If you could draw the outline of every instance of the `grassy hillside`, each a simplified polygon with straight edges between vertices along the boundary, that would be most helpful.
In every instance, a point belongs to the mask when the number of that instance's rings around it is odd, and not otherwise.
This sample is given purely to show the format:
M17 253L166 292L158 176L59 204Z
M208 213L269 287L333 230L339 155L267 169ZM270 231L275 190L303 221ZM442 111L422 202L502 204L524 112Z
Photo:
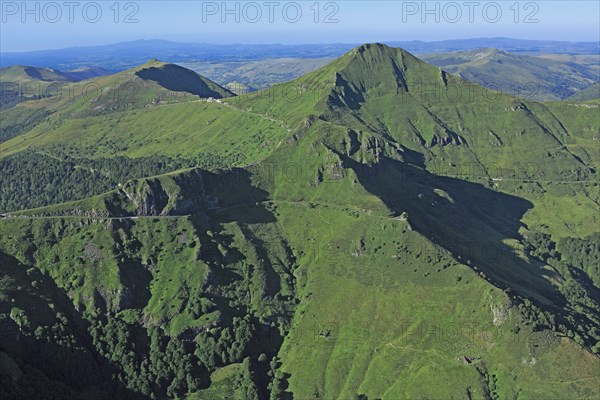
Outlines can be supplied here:
M266 389L268 362L274 357L283 332L289 324L294 306L294 281L291 274L295 264L294 256L270 212L263 206L248 210L252 218L241 219L237 209L225 208L234 199L259 199L265 195L247 185L247 175L190 175L186 174L134 183L122 190L152 207L162 204L159 194L162 190L174 196L172 212L184 211L194 197L193 188L205 182L206 186L196 192L217 195L222 208L202 209L187 217L157 215L152 218L104 218L100 215L93 218L12 218L3 226L2 247L15 256L15 263L33 266L68 294L76 310L85 320L78 334L84 351L93 355L98 369L109 373L92 377L105 382L112 373L122 376L105 387L106 391L134 391L141 399L152 393L171 398L208 387L212 379L219 381L211 373L251 356L260 367L254 374L258 382ZM36 339L50 323L14 302L8 309L23 333ZM43 366L37 380L64 381ZM101 395L99 389L83 381L78 385L89 395ZM161 379L171 380L183 372L184 380L162 386ZM162 352L169 358L156 360L152 352ZM12 270L2 269L9 279L14 279ZM18 239L23 235L33 236L25 243ZM30 244L38 249L32 256ZM140 204L140 213L149 211ZM25 294L16 289L18 299ZM5 281L9 288L14 287L11 281ZM115 329L121 333L111 337Z
M180 105L169 105L147 108L131 112L123 112L97 116L67 119L53 115L27 133L3 143L1 156L6 157L27 149L50 149L51 146L60 145L62 150L75 156L95 157L122 155L132 157L140 157L146 155L174 155L184 157L207 153L217 156L253 159L251 157L276 146L278 141L288 132L279 123L257 114L241 112L226 105L195 101ZM226 132L227 147L222 140ZM234 121L240 125L232 125ZM245 154L240 154L243 148Z
M128 179L144 177L141 170L154 174L167 172L165 164L177 169L185 167L239 165L261 158L287 133L281 122L233 109L203 96L219 99L233 94L193 72L178 66L152 61L140 67L114 75L72 85L62 96L23 103L12 109L2 112L3 123L1 152L3 168L14 172L3 176L4 192L1 203L2 210L12 210L49 204L48 197L52 192L58 201L73 200L101 193ZM47 174L66 177L62 187L47 186ZM117 170L106 160L120 154L126 170ZM223 146L219 139L234 126L229 146ZM36 164L46 166L36 170L39 174L25 174L27 167ZM35 194L26 201L21 194L35 187ZM182 108L171 109L172 105L182 103ZM239 130L232 121L241 121ZM122 136L125 130L129 131L128 136Z
M425 63L401 49L373 44L360 46L317 71L271 89L215 102L198 101L92 115L70 105L50 117L32 130L3 143L2 157L9 161L33 152L89 166L75 157L100 160L163 157L196 161L203 153L225 157L220 169L190 168L127 181L98 196L10 214L0 221L0 249L14 267L4 269L2 314L16 332L33 341L48 337L48 342L91 355L89 380L77 385L47 368L33 369L32 356L1 348L13 362L0 371L5 377L26 376L2 387L7 392L25 393L28 381L91 399L95 396L181 398L289 399L514 398L588 399L599 396L600 344L598 189L596 174L600 158L594 147L600 122L594 104L538 103L488 91ZM26 306L38 273L63 296L71 309L59 326ZM64 343L44 332L55 329L71 332L74 339Z
M8 90L6 99L13 99L11 106L23 101L14 109L1 110L3 131L0 140L4 141L27 131L33 126L31 120L37 125L44 117L22 119L22 115L30 114L47 116L54 113L56 117L55 122L73 118L82 118L135 110L176 103L187 102L212 97L218 99L235 95L232 92L191 71L175 65L152 60L141 66L115 74L79 82L68 81L45 83L36 81L34 86L12 82L2 86ZM19 91L13 90L15 85L19 88L33 88L33 95L21 96ZM36 101L25 101L40 99Z
M327 181L304 193L305 199L286 200L285 193L290 179L278 173L268 182L261 166L256 165L250 177L261 186L275 184L283 193L270 195L249 185L243 174L219 177L206 174L207 190L217 203L189 217L157 216L106 219L102 215L43 218L12 217L1 223L6 236L1 246L19 259L45 269L62 290L68 290L80 309L96 308L135 327L137 321L157 321L167 335L183 334L198 324L224 328L233 303L217 303L217 309L203 308L205 296L215 301L210 293L194 295L190 289L214 282L213 290L222 290L251 271L254 278L237 282L237 308L255 304L259 313L283 306L290 293L281 283L271 288L257 285L280 268L293 267L294 292L299 304L279 354L281 379L289 383L289 392L300 398L345 398L358 394L387 398L443 395L449 389L444 385L422 385L437 380L441 373L454 383L450 397L460 397L467 392L479 397L491 392L499 396L525 395L544 398L589 397L595 393L594 375L581 375L582 370L598 369L598 360L568 339L549 333L552 324L565 323L556 309L542 313L531 302L548 306L548 297L562 295L542 278L557 274L519 261L517 240L503 248L489 234L495 230L488 223L470 219L467 226L487 230L487 241L477 242L467 236L438 244L432 243L417 211L411 209L400 219L390 215L380 197L355 189L352 201L342 195L352 184L352 178ZM134 183L143 199L161 199L156 195L179 177L159 177L160 184L151 192ZM455 199L457 219L467 218L464 202L444 184L449 197ZM474 198L466 208L482 205L476 213L498 214ZM503 268L505 291L487 282L497 280L498 268ZM284 237L291 255L278 254L277 246ZM93 275L73 276L72 263L83 263L79 269ZM481 258L491 248L500 250L498 257ZM208 347L194 334L197 352ZM546 287L550 291L542 300L534 292ZM81 215L83 205L68 207ZM272 305L256 303L272 297ZM450 200L439 197L437 208ZM305 183L305 176L296 176L296 183ZM241 256L242 265L228 264ZM226 358L210 368L232 362ZM456 224L451 217L439 223ZM277 349L279 344L268 342L270 349ZM433 199L421 197L422 206ZM206 393L215 393L219 382ZM470 243L468 248L459 248L460 243ZM220 332L210 334L220 341ZM331 195L330 202L318 198ZM353 169L343 170L349 178ZM124 383L137 390L132 381ZM563 364L572 356L574 363ZM31 211L41 216L50 213ZM17 240L28 236L27 243Z
M217 98L228 97L234 95L229 91L219 86L207 79L185 68L155 60L151 60L141 66L118 73L64 86L52 93L52 97L43 101L32 102L21 105L26 108L44 109L53 112L61 112L62 117L71 116L85 116L103 114L177 102L189 101L193 99L213 97Z
M402 154L434 173L478 180L490 184L511 179L560 180L582 180L597 168L597 158L576 143L591 144L599 127L595 107L574 107L558 104L546 105L487 90L424 63L407 52L374 45L356 49L324 68L289 83L278 85L266 92L253 93L231 100L232 105L284 120L300 131L318 121L326 121L346 131L345 147L353 152L356 147L351 141L366 135L372 136L371 153L374 158L378 155ZM556 112L565 115L564 121L556 116ZM576 108L578 118L570 118Z

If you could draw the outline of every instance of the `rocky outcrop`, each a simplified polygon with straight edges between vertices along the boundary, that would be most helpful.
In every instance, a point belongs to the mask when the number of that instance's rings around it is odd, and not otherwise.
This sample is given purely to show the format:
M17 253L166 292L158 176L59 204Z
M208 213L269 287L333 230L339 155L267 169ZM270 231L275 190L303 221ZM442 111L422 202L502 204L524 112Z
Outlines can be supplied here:
M160 215L169 202L169 196L163 188L159 179L142 179L144 180L129 182L120 190L135 206L137 216L138 215Z
M456 145L454 146L465 144L465 140L459 135L453 132L446 132L446 136L434 135L429 143L429 147L431 148L437 145L444 147L448 145Z
M214 207L218 204L218 200L207 194L201 170L191 170L179 174L150 178L129 182L120 189L120 193L128 202L132 203L133 207L124 207L128 209L134 208L134 214L138 216L151 216L184 215L193 213L203 209Z

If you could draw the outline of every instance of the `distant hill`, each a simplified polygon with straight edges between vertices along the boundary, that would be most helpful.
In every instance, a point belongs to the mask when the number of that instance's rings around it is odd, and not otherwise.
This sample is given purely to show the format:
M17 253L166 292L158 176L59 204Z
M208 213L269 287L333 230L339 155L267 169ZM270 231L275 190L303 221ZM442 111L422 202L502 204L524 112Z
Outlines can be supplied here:
M138 68L134 69L135 75L145 81L152 81L169 91L189 93L204 98L212 97L217 98L231 97L235 94L229 90L224 88L193 71L177 65L153 60Z
M28 129L51 113L60 112L60 122L68 119L102 115L154 106L190 101L211 97L217 99L235 96L233 92L188 69L172 64L151 60L143 65L115 74L78 82L65 80L58 82L43 82L44 86L33 86L31 92L21 95L13 91L15 101L3 108L3 129L0 136L0 142ZM26 106L8 109L23 100L44 99L30 103ZM12 76L17 76L17 72L12 72ZM6 87L10 90L15 84Z
M600 83L597 82L589 87L580 91L577 93L567 98L567 100L572 101L587 101L600 99Z
M0 82L16 82L16 83L32 81L55 82L75 82L109 74L112 72L103 68L91 67L84 67L67 71L62 71L51 68L42 68L38 67L17 65L13 66L0 68Z
M41 68L17 65L15 66L0 68L0 82L24 82L36 80L38 81L53 82L59 82L72 81L72 79L69 75L57 70L50 68Z
M65 78L60 82L69 83L71 91L64 91L62 96L52 101L51 108L80 113L85 112L94 113L120 110L123 107L131 108L142 107L149 104L155 104L184 100L212 97L216 98L231 97L233 93L195 72L180 66L153 59L141 65L115 74L97 77L83 82L76 81L71 73L59 73ZM93 74L99 70L74 70L75 75L83 76ZM37 103L34 108L46 106Z
M256 91L257 89L253 87L243 83L236 81L231 81L226 84L225 87L237 95L241 95L246 94L250 92Z
M13 66L0 68L0 109L6 109L15 105L20 102L45 97L50 97L61 92L63 85L68 83L77 82L108 74L111 72L102 68L84 67L69 71L61 71L51 68L45 68L18 65Z
M430 54L420 56L424 61L442 68L446 71L481 85L513 95L541 101L564 99L587 87L599 78L600 68L597 63L591 64L575 63L511 53L496 49L488 48L483 48L465 52L457 52Z
M15 66L0 68L0 110L7 109L23 101L45 97L49 96L62 86L62 84L72 82L71 78L66 74L54 69L48 68L39 68L28 66Z

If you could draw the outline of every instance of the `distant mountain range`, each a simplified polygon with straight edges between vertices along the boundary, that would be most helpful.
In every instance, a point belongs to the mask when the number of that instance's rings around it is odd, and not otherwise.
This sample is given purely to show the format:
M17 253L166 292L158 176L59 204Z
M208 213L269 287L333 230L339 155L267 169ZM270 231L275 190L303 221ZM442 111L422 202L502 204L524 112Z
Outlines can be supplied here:
M490 48L484 48L463 52L453 52L421 55L421 59L429 63L438 66L446 71L483 86L502 91L517 96L543 101L564 99L588 87L596 82L600 81L600 55L581 56L575 61L566 61L505 52L501 50Z
M310 58L337 57L359 44L320 44L290 45L272 44L268 45L187 43L172 42L163 40L141 40L98 46L89 46L60 49L22 52L5 52L0 54L0 66L20 65L38 65L61 69L72 69L84 66L93 65L110 69L127 69L143 63L148 59L155 58L175 63L188 62L261 60L275 58ZM494 48L505 51L527 54L551 53L556 54L599 54L600 42L577 42L539 41L504 38L475 38L471 39L429 42L419 41L394 41L385 43L394 47L401 47L416 54L456 51L466 51L478 48Z

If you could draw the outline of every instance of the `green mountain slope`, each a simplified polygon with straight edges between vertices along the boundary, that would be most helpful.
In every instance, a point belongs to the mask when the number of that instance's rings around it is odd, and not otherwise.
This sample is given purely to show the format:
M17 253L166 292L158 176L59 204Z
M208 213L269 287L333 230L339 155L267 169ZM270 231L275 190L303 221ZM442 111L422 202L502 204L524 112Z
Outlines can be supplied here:
M440 67L446 71L470 81L492 89L501 91L511 95L533 100L543 101L564 99L584 89L597 80L600 73L597 62L588 63L582 62L565 61L558 59L547 58L513 54L495 49L485 48L464 52L454 52L422 55L422 59L427 62Z
M6 189L0 199L0 210L12 210L47 205L49 196L55 196L58 201L73 200L101 193L128 179L163 173L180 168L196 166L206 167L244 165L265 157L288 133L288 129L283 122L258 114L234 108L221 99L233 94L191 71L178 66L153 61L134 69L89 81L82 86L74 86L66 93L78 93L88 87L88 94L75 95L24 103L2 113L5 140L0 149L2 169L14 172L3 177L3 185ZM48 186L46 180L49 173L65 178L64 185ZM32 164L46 166L38 169L38 174L23 176ZM123 163L119 166L109 160L118 155ZM27 196L21 195L31 189L35 194Z
M572 107L552 104L548 106L484 89L422 62L408 53L378 45L356 49L323 69L286 84L277 85L268 93L261 92L240 97L231 101L234 105L292 122L290 126L310 125L311 121L324 121L345 127L349 136L367 133L382 145L373 149L372 153L386 154L404 148L417 152L416 156L427 169L446 175L463 176L485 180L529 177L544 180L590 174L597 166L595 156L576 147L575 143L593 140L599 121L594 117L595 107ZM553 114L577 109L580 118L562 121ZM528 163L536 164L525 170ZM348 138L346 146L352 146Z
M98 115L184 101L189 101L193 99L213 97L220 98L233 96L232 92L191 71L176 65L152 60L141 66L112 75L104 76L82 82L72 83L58 91L47 100L29 103L21 107L52 112L60 112L62 116L78 117Z
M220 155L239 150L240 158L225 158L221 169L192 168L128 181L94 197L18 212L0 220L0 249L14 267L5 269L4 319L33 341L54 325L23 305L27 296L37 296L30 282L38 271L70 299L75 316L62 323L78 341L62 345L91 355L99 372L78 387L47 369L26 373L27 378L90 397L123 392L133 396L201 399L374 398L595 398L598 393L600 322L597 167L600 160L594 146L598 131L595 104L539 103L490 92L425 63L402 50L375 44L361 46L317 71L264 91L228 99L223 103L200 101L93 116L72 113L56 127L42 124L2 145L4 162L37 154L111 160L162 157L195 160L204 152ZM2 349L14 362L1 373L11 377L31 364L31 358ZM17 379L2 390L25 391L24 381ZM21 299L9 310L10 296ZM69 158L76 166L93 165ZM31 277L18 275L31 268Z
M201 96L220 98L233 94L191 71L172 65L153 61L135 69L69 86L61 95L42 100L23 103L12 109L2 112L2 139L15 138L2 143L0 153L8 155L32 148L31 144L44 137L41 152L38 147L1 162L3 169L15 172L5 176L3 182L6 191L2 197L0 208L4 210L32 207L48 204L48 191L63 192L55 199L60 201L71 200L101 193L128 179L167 172L184 167L222 165L225 161L243 163L245 158L260 155L270 146L275 146L271 138L284 135L280 123L246 113L241 114L221 104L209 102ZM232 134L232 147L215 149L216 140L237 119L245 123L235 139ZM63 189L46 185L45 176L22 176L31 164L47 166L38 170L41 175L52 174L66 179ZM109 162L116 151L126 155L121 165ZM36 193L26 201L19 193L31 190ZM187 103L183 108L170 111L169 105ZM124 125L129 125L130 134L122 136ZM253 135L247 135L249 126L253 127ZM106 153L98 150L105 145ZM214 114L220 114L221 118L214 118Z
M42 90L42 96L30 97L34 99L43 97L42 100L18 104L17 108L2 111L3 123L3 131L0 140L4 141L27 131L54 112L60 121L70 118L83 118L147 108L164 105L197 100L212 97L216 99L233 96L232 92L185 68L155 60L151 60L144 65L112 75L104 76L81 82L65 82L59 85L54 81L46 90ZM56 127L56 124L43 128L47 130ZM23 122L23 115L27 116Z

